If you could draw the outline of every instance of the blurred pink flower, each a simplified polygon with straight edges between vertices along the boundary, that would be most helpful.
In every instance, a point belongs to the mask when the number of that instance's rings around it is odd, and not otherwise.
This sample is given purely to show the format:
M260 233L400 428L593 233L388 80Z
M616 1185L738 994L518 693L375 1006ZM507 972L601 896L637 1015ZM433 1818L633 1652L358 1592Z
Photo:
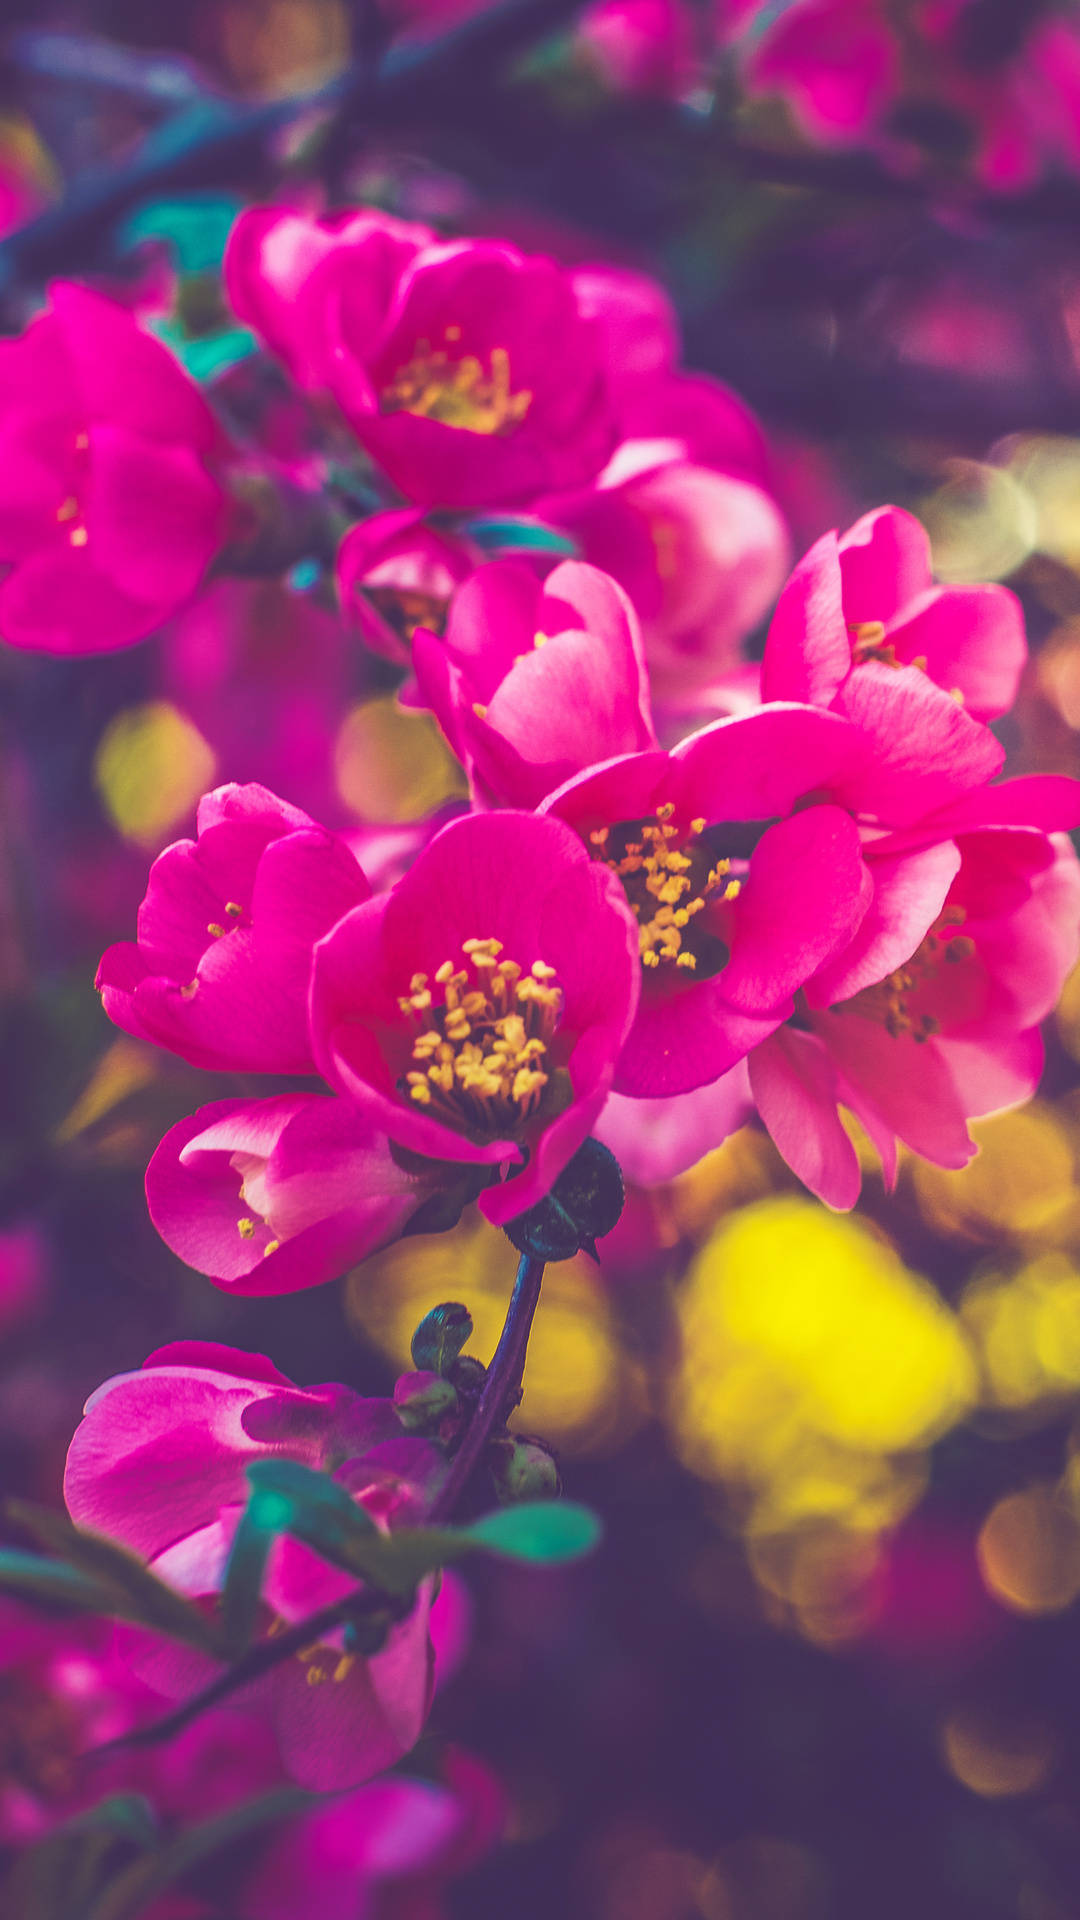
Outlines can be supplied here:
M0 559L10 568L0 586L0 635L18 647L64 654L102 652L126 646L147 636L194 593L227 532L228 506L214 470L222 453L217 426L201 394L171 355L119 306L84 287L62 282L51 286L51 306L16 339L0 341Z
M441 632L454 590L473 573L479 557L462 535L451 536L426 524L421 509L406 507L375 515L351 528L342 542L337 555L338 588L344 617L356 625L367 648L396 664L408 667L411 661L410 643L418 626Z
M332 1474L383 1527L416 1519L443 1469L443 1457L430 1443L404 1435L390 1400L363 1399L343 1385L297 1388L264 1357L210 1344L183 1341L155 1352L140 1371L110 1379L92 1396L69 1451L64 1494L75 1522L117 1539L148 1560L162 1578L194 1598L219 1592L229 1551L247 1496L244 1467L269 1455L284 1456ZM248 1700L264 1701L273 1718L283 1766L301 1784L319 1791L354 1786L396 1761L414 1745L426 1718L433 1690L432 1586L426 1581L409 1616L392 1627L382 1650L366 1659L347 1650L341 1631L275 1668L248 1690ZM289 1535L272 1547L263 1593L272 1617L291 1624L352 1591L356 1582ZM130 1634L132 1659L157 1690L182 1697L213 1676L212 1662L180 1645L151 1639L140 1630Z
M349 708L356 648L345 621L319 604L311 593L296 591L277 579L216 579L161 634L157 650L161 691L191 718L235 783L257 782L283 793L322 819L333 818L337 797L329 745Z

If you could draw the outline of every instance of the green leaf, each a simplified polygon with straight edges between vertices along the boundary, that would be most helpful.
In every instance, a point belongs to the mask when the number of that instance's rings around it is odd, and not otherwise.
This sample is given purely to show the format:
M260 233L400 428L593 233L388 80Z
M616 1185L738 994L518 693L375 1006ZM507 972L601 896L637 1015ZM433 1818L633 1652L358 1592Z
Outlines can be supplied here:
M0 1589L45 1605L102 1613L109 1612L111 1596L107 1589L64 1562L45 1558L19 1549L8 1548L0 1550Z
M267 1560L272 1546L282 1529L266 1511L267 1502L275 1503L279 1496L253 1491L236 1531L227 1562L220 1603L224 1647L229 1659L237 1659L246 1651L254 1635Z
M200 272L219 266L229 234L244 203L239 199L217 195L201 195L188 198L164 199L142 204L122 223L117 238L122 249L134 247L149 239L165 241L170 247L180 273Z
M547 553L564 557L576 557L580 550L573 539L538 520L525 516L508 516L484 517L467 522L463 529L465 535L485 550L514 552Z
M557 1501L537 1501L499 1509L464 1529L463 1534L473 1544L505 1557L537 1564L558 1565L577 1559L594 1548L601 1537L602 1529L599 1519L590 1509L576 1503Z
M103 1890L90 1908L84 1907L78 1920L132 1920L172 1884L220 1850L238 1840L322 1803L320 1798L297 1788L278 1788L186 1830L156 1852L132 1863Z
M473 1322L467 1308L459 1302L445 1302L434 1307L425 1315L412 1336L411 1353L414 1365L420 1371L448 1374L472 1334Z
M214 1622L157 1577L138 1558L108 1538L76 1527L64 1514L12 1500L6 1506L8 1515L81 1575L96 1584L100 1596L95 1610L134 1621L216 1657L221 1657L220 1635Z

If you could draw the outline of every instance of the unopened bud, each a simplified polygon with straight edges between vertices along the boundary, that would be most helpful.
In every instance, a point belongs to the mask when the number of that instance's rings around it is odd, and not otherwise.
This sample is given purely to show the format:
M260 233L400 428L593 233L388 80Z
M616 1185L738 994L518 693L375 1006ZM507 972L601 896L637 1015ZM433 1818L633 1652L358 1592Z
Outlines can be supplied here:
M542 1442L506 1435L492 1444L489 1457L494 1483L499 1500L506 1504L556 1497L561 1490L561 1481L555 1459Z
M403 1374L395 1383L393 1393L394 1407L403 1426L410 1432L434 1430L446 1416L458 1409L458 1394L452 1383L435 1372L424 1370Z

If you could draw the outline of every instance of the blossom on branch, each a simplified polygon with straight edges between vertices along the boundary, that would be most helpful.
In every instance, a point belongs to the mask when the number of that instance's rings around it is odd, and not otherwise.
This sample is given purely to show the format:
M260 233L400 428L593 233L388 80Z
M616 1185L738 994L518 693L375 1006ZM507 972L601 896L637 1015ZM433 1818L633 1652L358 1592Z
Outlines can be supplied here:
M9 568L0 586L0 636L20 648L62 654L106 652L145 638L194 594L228 531L229 508L217 475L224 443L206 401L170 353L118 305L83 286L59 281L50 289L50 306L18 338L0 341L0 561Z

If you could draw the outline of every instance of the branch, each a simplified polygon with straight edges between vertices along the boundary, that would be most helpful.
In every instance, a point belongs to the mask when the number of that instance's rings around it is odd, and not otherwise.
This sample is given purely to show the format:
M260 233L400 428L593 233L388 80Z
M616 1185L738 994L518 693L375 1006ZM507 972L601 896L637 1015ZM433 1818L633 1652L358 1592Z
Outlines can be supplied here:
M499 0L436 39L394 45L373 73L366 58L357 59L322 87L283 99L246 104L215 98L202 98L151 131L130 161L86 170L58 202L0 242L0 293L10 293L22 279L40 279L95 259L104 232L148 195L173 189L217 183L261 157L266 144L300 118L319 111L363 109L365 127L407 110L412 114L425 97L454 89L455 76L466 72L475 83L478 69L489 69L572 20L584 0Z
M473 1472L494 1429L503 1422L519 1394L529 1337L544 1275L544 1262L528 1255L521 1256L504 1326L479 1402L445 1480L434 1501L428 1517L431 1523L445 1521L452 1513Z

